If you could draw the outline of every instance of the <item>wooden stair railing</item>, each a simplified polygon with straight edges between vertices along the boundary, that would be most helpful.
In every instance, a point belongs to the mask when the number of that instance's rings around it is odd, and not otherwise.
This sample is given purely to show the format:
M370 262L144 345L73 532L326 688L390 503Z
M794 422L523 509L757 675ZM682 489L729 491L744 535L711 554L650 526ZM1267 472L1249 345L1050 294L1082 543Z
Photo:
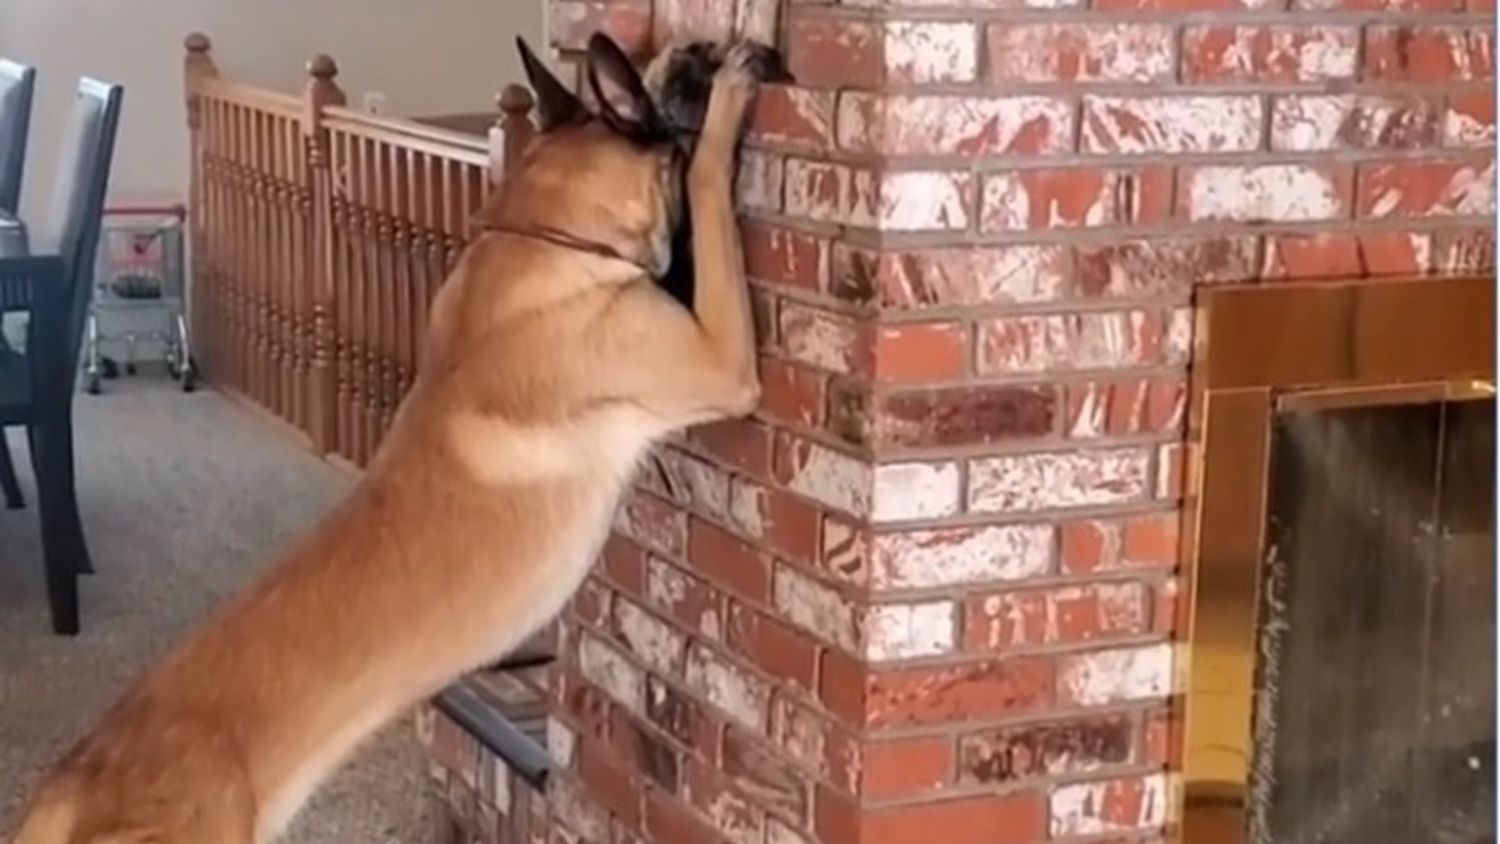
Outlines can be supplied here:
M301 96L259 88L222 78L213 62L209 38L195 33L185 40L184 71L191 153L189 245L192 271L192 325L203 379L262 408L302 433L316 451L361 466L368 461L411 382L431 300L469 237L468 220L534 134L532 94L520 85L507 86L498 99L499 118L487 137L464 134L409 120L364 114L347 108L335 61L323 54L310 60Z

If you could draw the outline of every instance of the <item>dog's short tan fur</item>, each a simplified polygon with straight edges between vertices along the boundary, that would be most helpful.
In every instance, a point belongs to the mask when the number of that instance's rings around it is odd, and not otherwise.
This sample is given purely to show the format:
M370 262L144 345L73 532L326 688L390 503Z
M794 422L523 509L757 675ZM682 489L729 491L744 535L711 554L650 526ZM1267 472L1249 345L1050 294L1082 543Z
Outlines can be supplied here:
M654 438L692 423L746 413L758 396L748 298L731 198L734 148L755 83L734 51L714 81L707 121L685 179L694 219L695 313L690 313L661 291L643 268L663 267L684 177L668 146L632 144L595 119L544 133L480 219L487 231L471 244L435 303L420 373L374 461L350 495L248 590L213 615L135 685L41 786L15 844L245 844L275 839L313 789L363 738L460 674L512 648L558 610L583 577L604 535L623 486Z

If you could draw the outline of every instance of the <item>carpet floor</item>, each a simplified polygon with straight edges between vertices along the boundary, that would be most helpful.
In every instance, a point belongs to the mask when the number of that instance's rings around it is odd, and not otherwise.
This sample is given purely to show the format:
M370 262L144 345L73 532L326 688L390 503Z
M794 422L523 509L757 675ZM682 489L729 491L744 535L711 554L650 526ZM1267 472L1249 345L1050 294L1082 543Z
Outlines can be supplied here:
M98 574L82 579L83 635L73 639L51 634L45 603L34 492L22 432L10 430L10 446L28 498L25 511L0 510L0 840L4 840L34 782L122 691L124 685L192 622L270 560L276 549L324 512L349 483L349 476L315 458L262 420L215 392L182 395L163 379L143 376L111 382L104 396L79 395L75 413L80 506ZM352 844L412 844L426 840L425 762L408 723L402 722L373 740L315 797L284 840L298 844L345 842Z

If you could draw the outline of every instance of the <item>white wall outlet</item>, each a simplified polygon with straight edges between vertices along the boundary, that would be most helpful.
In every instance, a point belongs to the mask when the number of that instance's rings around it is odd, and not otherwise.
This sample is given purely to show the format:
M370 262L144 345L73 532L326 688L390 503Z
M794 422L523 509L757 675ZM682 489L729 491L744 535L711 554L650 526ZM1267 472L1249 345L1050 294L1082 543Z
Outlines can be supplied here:
M381 115L386 113L386 94L382 91L368 91L363 94L363 110L367 113L374 115Z

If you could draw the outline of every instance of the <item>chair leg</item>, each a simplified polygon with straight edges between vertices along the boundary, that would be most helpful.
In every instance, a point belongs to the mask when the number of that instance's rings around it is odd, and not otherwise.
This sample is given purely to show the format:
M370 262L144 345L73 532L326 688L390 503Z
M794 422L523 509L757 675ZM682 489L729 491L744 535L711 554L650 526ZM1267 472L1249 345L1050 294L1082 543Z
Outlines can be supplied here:
M67 556L74 561L79 574L94 574L95 570L88 548L77 503L73 432L70 413L65 412L58 415L56 423L58 431L59 470L57 474L61 481L62 518L67 543L66 550Z
M0 427L0 491L3 495L5 504L8 509L17 510L24 508L24 500L8 445L5 440L3 427Z
M33 423L29 428L37 484L47 589L54 631L60 635L76 635L80 630L78 578L82 561L76 558L82 542L80 521L67 487L65 449L71 449L69 425L58 424L59 413Z

